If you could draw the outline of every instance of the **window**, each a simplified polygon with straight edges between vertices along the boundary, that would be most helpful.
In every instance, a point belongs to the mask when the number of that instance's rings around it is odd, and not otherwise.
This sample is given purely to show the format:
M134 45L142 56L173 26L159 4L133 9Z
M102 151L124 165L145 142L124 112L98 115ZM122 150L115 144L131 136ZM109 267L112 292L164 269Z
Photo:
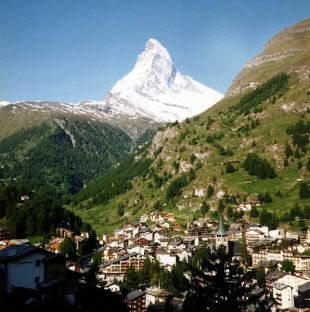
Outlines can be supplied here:
M38 260L35 260L35 266L40 266L40 262L42 261Z
M37 283L40 281L40 276L36 276L34 282Z

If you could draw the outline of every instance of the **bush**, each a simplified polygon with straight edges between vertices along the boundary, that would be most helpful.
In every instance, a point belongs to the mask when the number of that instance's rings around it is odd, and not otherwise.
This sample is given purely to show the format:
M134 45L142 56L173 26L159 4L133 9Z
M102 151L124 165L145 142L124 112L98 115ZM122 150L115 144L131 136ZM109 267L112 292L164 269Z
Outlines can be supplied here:
M270 178L275 178L276 174L274 169L268 162L268 161L262 158L255 154L249 153L244 161L243 166L243 167L250 175L254 175L261 179Z
M235 168L231 163L228 163L226 167L226 173L234 173L236 169Z
M310 188L306 182L301 182L299 185L299 194L300 198L309 198L310 196Z

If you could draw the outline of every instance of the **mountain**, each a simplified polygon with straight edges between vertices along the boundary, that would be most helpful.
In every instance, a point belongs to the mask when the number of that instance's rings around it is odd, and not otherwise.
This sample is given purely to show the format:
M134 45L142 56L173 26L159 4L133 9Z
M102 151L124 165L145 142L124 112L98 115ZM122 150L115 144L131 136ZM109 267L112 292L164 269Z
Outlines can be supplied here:
M144 51L139 55L136 63L132 71L116 83L108 94L103 102L96 105L102 106L105 111L115 114L125 114L129 116L145 117L160 122L180 120L199 114L213 105L223 98L222 94L192 79L191 77L182 75L174 66L171 58L167 50L155 39L150 39L146 42ZM90 104L95 104L91 102L83 105L87 107Z
M264 223L272 228L278 223L291 221L290 225L300 229L303 223L295 222L295 217L310 219L310 154L309 150L310 132L310 18L281 32L272 38L260 54L245 65L232 84L224 98L205 112L181 123L175 122L159 129L152 141L136 150L134 158L126 168L131 166L143 168L135 176L128 175L120 177L131 187L104 195L116 183L121 186L114 170L92 182L76 196L76 204L71 208L85 220L93 225L99 233L110 231L118 225L136 219L146 211L163 210L171 212L177 217L176 222L185 227L188 218L192 220L202 216L201 208L208 211L209 218L216 218L218 206L224 210L225 217L232 222L241 217L242 213L238 210L239 204L255 202L260 204L251 220L266 216ZM245 218L251 218L248 211Z
M45 121L52 120L56 117L69 118L80 117L86 119L90 122L103 122L119 128L127 133L132 138L137 139L146 129L155 128L160 125L156 122L148 118L139 118L132 116L116 114L112 114L97 106L95 107L67 103L46 101L21 101L23 102L6 103L6 105L0 106L0 123L2 126L0 129L0 140L14 134L17 131L37 125L38 125Z
M0 139L12 134L19 130L55 117L60 115L64 117L77 116L85 117L92 121L108 123L121 129L134 139L138 138L146 129L155 128L164 123L169 121L182 120L202 112L221 99L223 95L218 92L207 87L187 76L183 76L174 66L167 50L155 39L149 39L145 46L145 50L140 54L133 70L127 75L116 83L103 101L85 101L77 104L47 101L23 101L12 103L5 101L0 101L0 121L2 125L0 129Z
M23 129L7 137L0 142L0 181L7 181L14 180L19 184L24 185L28 192L46 186L50 186L56 188L59 194L67 196L78 191L91 179L107 171L121 160L130 150L132 141L128 135L123 131L108 124L94 121L90 123L88 119L78 117L56 117L38 125Z

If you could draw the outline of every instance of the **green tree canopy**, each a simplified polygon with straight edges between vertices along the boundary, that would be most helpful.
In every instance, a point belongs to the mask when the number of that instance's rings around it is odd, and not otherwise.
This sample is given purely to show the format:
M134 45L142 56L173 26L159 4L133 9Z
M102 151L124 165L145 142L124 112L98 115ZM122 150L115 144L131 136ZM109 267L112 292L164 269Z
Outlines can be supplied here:
M271 301L265 288L259 288L255 276L255 272L251 270L245 270L240 264L239 260L232 260L223 247L218 248L220 249L209 252L204 265L206 269L202 270L194 266L191 269L191 283L184 302L183 307L183 312L192 311L202 311L233 312L245 311L251 308L256 311L270 311Z

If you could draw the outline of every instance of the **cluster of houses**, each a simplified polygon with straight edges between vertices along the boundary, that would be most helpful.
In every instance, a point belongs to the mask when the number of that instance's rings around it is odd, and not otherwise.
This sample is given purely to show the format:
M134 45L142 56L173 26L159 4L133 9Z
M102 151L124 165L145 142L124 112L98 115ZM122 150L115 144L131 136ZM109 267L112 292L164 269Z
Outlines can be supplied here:
M125 225L120 229L115 230L111 236L102 236L106 244L100 249L102 253L104 262L100 267L100 278L107 282L107 286L113 289L123 278L127 268L131 266L137 269L141 268L146 258L159 261L162 266L169 270L179 261L190 261L192 255L196 248L203 245L212 244L216 247L223 245L228 249L233 257L242 257L241 242L245 242L248 252L252 257L252 266L264 268L268 282L267 286L277 302L277 309L310 309L310 228L307 233L297 234L275 230L269 231L268 227L245 221L230 224L229 229L225 227L222 219L218 222L213 222L202 219L196 221L177 235L172 236L170 231L175 223L173 216L157 212L153 212L147 215L143 215L138 222ZM281 270L284 259L292 262L295 268L295 273L286 273ZM148 292L136 291L132 294L142 296L143 300L139 297L141 302L147 303ZM160 301L160 297L155 297L155 301ZM280 273L274 277L274 272Z
M233 223L226 227L222 218L217 222L200 219L190 224L184 229L179 225L182 231L176 234L175 219L173 215L168 213L153 212L141 216L139 221L128 224L114 231L112 235L103 235L98 244L98 251L102 257L102 264L100 264L97 278L104 287L114 292L120 292L120 283L123 279L127 269L131 266L137 270L142 268L146 259L157 260L165 269L170 270L179 261L190 261L195 250L200 246L211 244L216 247L221 245L226 247L232 257L242 257L244 250L241 243L245 243L254 268L263 268L266 274L266 285L277 302L276 309L281 310L291 310L310 311L310 229L305 233L285 233L280 230L269 231L268 227L253 223L244 221ZM44 292L45 298L49 298L50 294L65 297L68 302L74 302L74 295L79 283L79 274L87 271L91 263L90 258L86 259L84 267L72 264L59 254L61 242L67 237L75 240L77 245L89 236L86 232L77 236L65 226L60 226L56 231L56 237L52 238L48 243L37 247L29 244L24 240L18 240L10 239L8 232L0 230L0 289L10 292L15 287L24 287L38 289ZM138 289L128 293L125 301L130 311L146 311L149 305L164 302L168 293L158 287L153 287L142 291ZM282 266L284 260L289 260L295 267L295 272L284 272Z

